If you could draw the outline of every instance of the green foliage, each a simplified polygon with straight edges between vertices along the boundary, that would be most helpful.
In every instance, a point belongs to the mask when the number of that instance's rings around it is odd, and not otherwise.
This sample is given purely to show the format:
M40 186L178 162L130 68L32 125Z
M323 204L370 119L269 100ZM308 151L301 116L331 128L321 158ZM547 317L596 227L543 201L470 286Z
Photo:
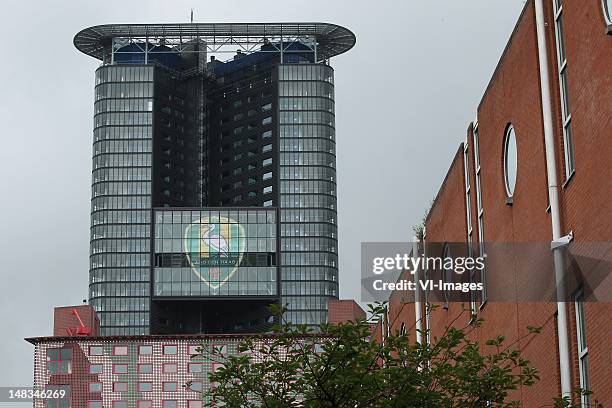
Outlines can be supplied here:
M436 200L432 200L426 208L424 212L420 223L412 226L413 231L416 237L419 242L422 242L424 238L425 226L427 218L435 201Z
M269 408L292 407L317 408L441 408L518 407L520 402L508 400L509 393L521 386L532 386L538 379L538 374L521 355L515 346L526 337L537 335L539 328L529 328L526 336L510 344L501 335L482 345L470 339L470 333L483 322L479 319L473 319L463 328L455 327L460 315L449 326L441 337L431 339L430 344L418 344L406 335L390 334L382 343L371 340L371 325L386 311L386 303L369 305L370 319L336 325L321 325L316 332L304 326L289 325L282 320L284 309L276 306L273 311L282 323L274 327L274 333L245 339L239 346L239 355L225 356L218 349L202 354L210 359L224 364L224 368L210 374L209 379L215 386L205 391L204 398L210 406L234 408L265 407ZM562 399L555 408L572 408L577 405L565 405Z
M591 396L592 392L588 390L578 388L573 391L572 396L559 397L554 399L554 403L553 407L556 408L603 408L603 405L596 400L590 401L587 405L581 404L581 396Z

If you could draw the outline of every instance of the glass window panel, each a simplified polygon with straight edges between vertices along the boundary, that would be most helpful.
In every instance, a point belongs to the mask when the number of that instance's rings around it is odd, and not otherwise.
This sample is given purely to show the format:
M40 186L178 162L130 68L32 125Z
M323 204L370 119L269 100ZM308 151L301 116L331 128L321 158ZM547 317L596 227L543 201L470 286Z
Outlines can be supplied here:
M504 152L505 178L507 194L511 197L514 193L516 183L518 159L517 154L517 148L515 132L513 127L511 124L506 133L504 148Z
M139 364L138 367L138 372L141 374L148 374L153 372L153 368L152 364Z
M576 312L576 316L579 347L579 352L581 352L587 348L586 329L585 325L584 308L584 303L580 299L575 302Z
M60 352L60 360L64 361L73 359L72 358L72 350L70 349L61 349Z
M568 122L564 129L564 145L565 155L566 175L566 179L572 175L575 170L574 155L573 142L572 129L571 122Z
M139 382L138 385L138 391L141 392L148 392L152 391L152 383L150 382Z
M98 374L102 373L103 369L103 365L101 364L91 364L90 366L89 373L92 374Z
M91 382L93 383L89 383L89 392L93 392L93 393L102 391L102 383L98 382Z
M153 354L153 347L150 345L143 345L139 346L139 354L142 355L149 355Z
M113 373L118 374L127 374L128 370L128 368L127 364L114 364L113 367Z
M568 95L567 69L568 68L564 68L560 75L561 87L561 93L563 112L563 118L564 122L568 118L570 113L570 109Z

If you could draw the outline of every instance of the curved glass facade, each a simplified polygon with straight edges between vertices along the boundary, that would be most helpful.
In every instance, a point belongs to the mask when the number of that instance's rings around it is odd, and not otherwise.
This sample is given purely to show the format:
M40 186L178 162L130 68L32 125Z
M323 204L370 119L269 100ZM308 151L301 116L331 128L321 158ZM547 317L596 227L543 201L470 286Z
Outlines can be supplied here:
M149 334L150 270L152 167L153 81L154 66L137 66L105 65L96 70L92 187L90 266L90 302L100 316L102 335Z
M296 324L316 325L327 321L328 299L338 297L338 277L335 148L333 68L323 64L284 64L278 66L279 92L279 119L280 189L282 302L288 306L287 320Z

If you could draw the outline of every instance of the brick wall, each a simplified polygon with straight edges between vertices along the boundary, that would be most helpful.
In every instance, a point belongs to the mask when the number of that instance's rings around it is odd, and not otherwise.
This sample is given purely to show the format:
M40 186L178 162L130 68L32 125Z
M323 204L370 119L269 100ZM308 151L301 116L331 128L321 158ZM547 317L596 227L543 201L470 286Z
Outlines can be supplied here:
M534 3L530 0L526 5L505 50L477 109L485 242L549 244L552 238L550 215L547 211L548 197ZM607 35L600 0L566 1L563 12L569 81L568 92L572 118L576 171L570 181L559 187L563 233L574 232L574 244L601 243L587 247L581 255L608 259L612 242L610 180L612 91L610 69L612 65L612 35ZM519 389L510 398L520 398L525 407L550 405L553 397L560 395L555 302L494 301L490 299L479 311L479 316L486 320L484 325L472 333L472 337L483 343L489 338L504 334L510 343L524 336L528 326L542 326L542 332L534 338L519 343L523 353L541 373L541 379L535 386ZM461 147L453 160L426 222L427 242L466 242L467 231L463 152ZM606 406L612 402L612 385L610 381L611 337L610 302L586 302L584 306L589 357L589 375L594 397ZM552 0L544 0L555 133L558 179L562 185L565 181L563 139ZM504 181L503 148L505 132L509 123L515 128L518 154L517 180L512 205L507 205ZM469 304L452 302L447 309L439 308L430 315L432 336L439 336L448 324L465 326L466 319L453 320ZM471 187L472 240L477 243L478 235L473 129L471 124L468 128L469 175ZM536 268L519 260L504 267L503 275L487 276L490 284L513 284L519 270L531 268L535 273L555 275L552 265ZM568 301L569 333L573 368L572 387L579 386L574 304ZM391 296L390 315L396 317L393 327L414 322L414 307L394 300ZM608 301L611 287L609 276L594 293L601 298L605 288Z
M336 324L349 321L354 321L358 319L367 317L365 311L353 300L344 300L330 299L328 305L329 309L329 324Z
M606 35L606 25L601 9L601 2L597 0L564 2L564 21L565 25L568 72L568 92L572 119L576 172L569 182L561 189L562 203L562 219L564 231L573 231L576 242L604 244L592 246L586 255L596 258L606 258L609 262L612 243L612 231L610 220L612 198L610 186L612 147L611 141L612 131L612 74L612 35ZM612 361L612 351L611 304L602 302L587 302L584 306L589 362L590 383L596 398L606 406L612 404L612 383L610 379L610 368ZM576 330L574 322L575 312L572 304L569 313L572 319L570 334L572 342L572 358L574 365L574 384L578 384L579 378L577 361ZM557 137L562 138L560 112L557 112ZM612 285L609 273L607 281L599 287L606 288L609 296Z
M85 326L89 327L92 331L91 335L94 336L99 335L99 320L92 306L88 305L80 305L74 306L58 307L54 308L54 336L65 336L70 335L68 330L73 331L81 325L73 312L75 309Z

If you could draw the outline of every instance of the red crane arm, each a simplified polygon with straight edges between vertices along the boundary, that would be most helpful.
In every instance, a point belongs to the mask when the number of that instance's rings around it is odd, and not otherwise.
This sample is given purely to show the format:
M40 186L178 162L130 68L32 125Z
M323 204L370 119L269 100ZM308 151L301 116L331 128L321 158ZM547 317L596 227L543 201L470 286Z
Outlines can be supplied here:
M72 310L72 314L76 316L77 320L79 321L80 327L79 327L74 330L74 334L79 335L84 335L86 336L91 335L92 329L86 326L85 326L76 309L77 308L73 308Z
M78 320L79 322L81 327L86 327L83 322L79 315L77 310L74 307L72 310L72 314L74 314Z

